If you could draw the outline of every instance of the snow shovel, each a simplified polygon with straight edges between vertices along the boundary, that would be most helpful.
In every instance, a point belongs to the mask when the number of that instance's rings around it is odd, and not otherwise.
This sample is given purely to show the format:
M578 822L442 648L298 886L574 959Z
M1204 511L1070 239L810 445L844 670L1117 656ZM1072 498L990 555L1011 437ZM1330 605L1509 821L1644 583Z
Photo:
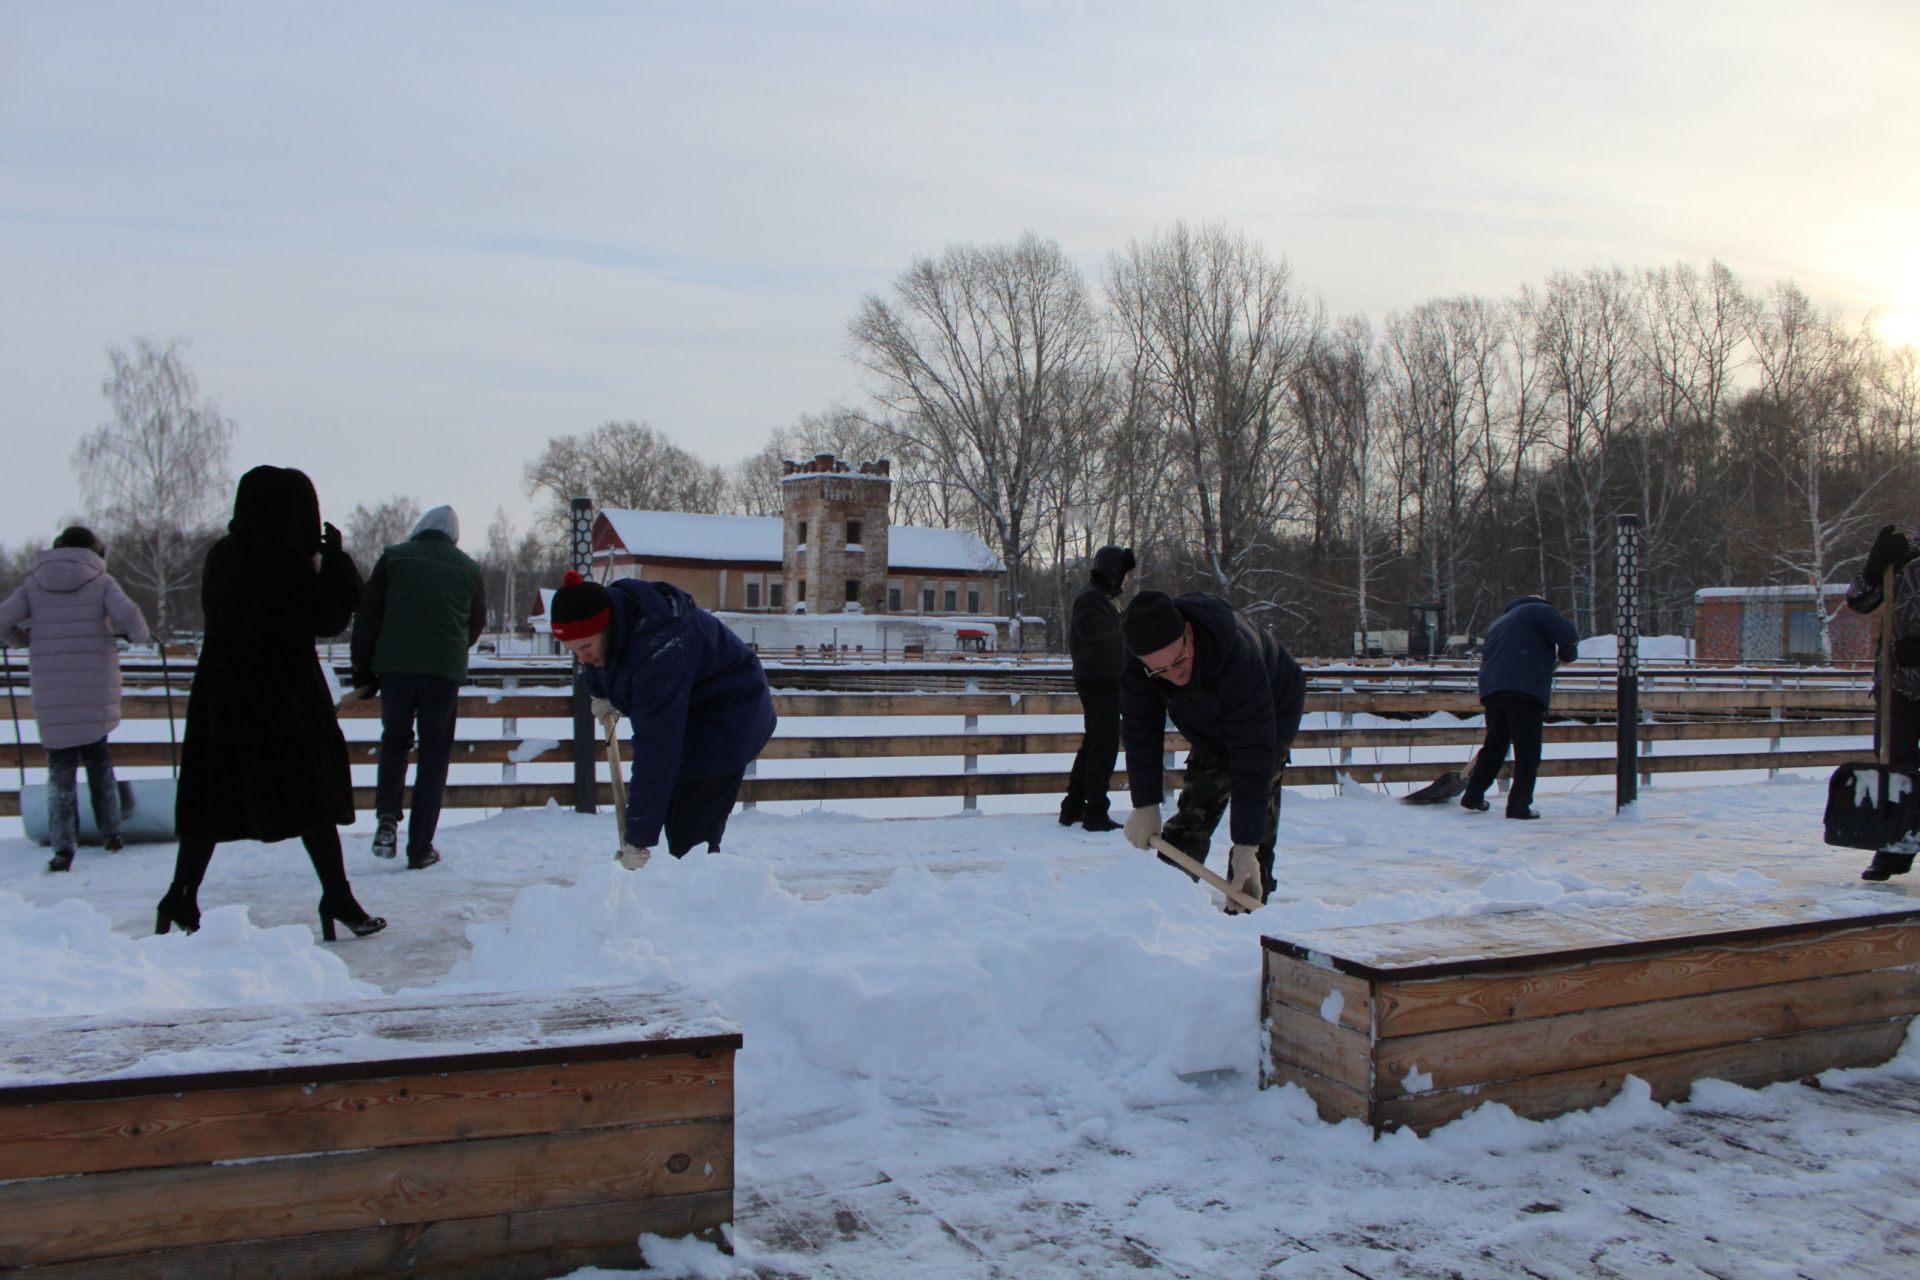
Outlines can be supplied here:
M1920 770L1890 764L1894 625L1893 612L1894 567L1889 566L1884 573L1877 720L1877 763L1842 764L1830 779L1824 819L1826 843L1842 847L1894 853L1920 853Z
M626 842L626 816L627 810L625 781L618 746L619 718L610 713L603 722L607 732L607 745L610 768L610 780L614 798L613 810L618 834L617 850L624 850Z
M1220 891L1230 904L1245 912L1257 911L1264 905L1258 900L1233 887L1223 878L1212 872L1178 848L1158 836L1151 838L1152 847L1176 866Z
M1457 797L1465 791L1467 783L1467 773L1460 770L1451 770L1442 774L1435 780L1401 797L1401 803L1413 805L1434 805L1444 803Z

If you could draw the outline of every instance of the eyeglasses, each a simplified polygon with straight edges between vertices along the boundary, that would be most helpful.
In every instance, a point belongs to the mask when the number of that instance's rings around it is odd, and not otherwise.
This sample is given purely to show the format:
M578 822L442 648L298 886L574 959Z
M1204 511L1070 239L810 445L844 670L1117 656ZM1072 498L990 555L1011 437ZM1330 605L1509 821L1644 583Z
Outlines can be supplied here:
M1144 671L1149 678L1157 678L1182 665L1187 660L1190 650L1190 641L1183 634L1182 641L1182 652L1172 660L1157 668L1147 666Z

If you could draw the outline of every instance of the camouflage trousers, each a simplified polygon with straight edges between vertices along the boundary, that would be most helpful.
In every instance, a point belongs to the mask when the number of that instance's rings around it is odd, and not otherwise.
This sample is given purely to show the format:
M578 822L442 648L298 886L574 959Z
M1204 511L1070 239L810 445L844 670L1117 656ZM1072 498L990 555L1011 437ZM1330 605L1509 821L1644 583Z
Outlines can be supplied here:
M1189 754L1185 768L1185 784L1178 796L1176 813L1164 826L1162 838L1205 866L1213 833L1231 804L1232 784L1229 761L1225 754L1195 749ZM1277 752L1274 768L1268 783L1267 803L1261 823L1258 859L1262 874L1265 901L1273 886L1275 848L1282 793L1282 777L1290 753L1283 747Z

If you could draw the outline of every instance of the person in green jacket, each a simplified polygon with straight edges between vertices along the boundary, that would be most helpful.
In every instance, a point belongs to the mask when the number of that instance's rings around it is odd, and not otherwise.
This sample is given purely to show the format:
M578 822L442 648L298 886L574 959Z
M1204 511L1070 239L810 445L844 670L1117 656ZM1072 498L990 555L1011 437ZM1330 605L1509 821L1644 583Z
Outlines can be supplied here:
M370 575L351 635L352 683L356 689L376 688L381 698L382 728L378 758L375 805L378 824L371 851L378 857L396 857L407 761L418 728L419 749L412 810L407 833L407 864L410 869L426 868L441 860L433 842L442 805L456 725L458 691L466 681L468 651L483 629L486 617L484 579L476 562L458 549L459 519L451 506L438 506L423 515L407 541L386 547Z

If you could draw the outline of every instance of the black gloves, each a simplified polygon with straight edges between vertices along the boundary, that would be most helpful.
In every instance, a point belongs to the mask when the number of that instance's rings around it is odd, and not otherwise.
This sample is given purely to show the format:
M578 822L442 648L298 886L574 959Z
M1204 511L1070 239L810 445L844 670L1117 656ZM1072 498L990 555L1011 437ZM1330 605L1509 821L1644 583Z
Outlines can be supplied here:
M321 540L321 548L324 553L336 553L341 551L343 547L343 538L340 530L330 522L324 522Z
M377 693L379 688L378 676L368 673L356 673L349 675L349 687L350 693L364 691L360 696L365 697L370 697Z
M1896 639L1893 649L1894 660L1897 666L1908 668L1920 667L1920 635L1910 635Z
M1879 531L1867 556L1863 572L1864 580L1869 587L1881 585L1886 569L1902 567L1909 558L1910 550L1907 538L1893 524L1888 524Z

